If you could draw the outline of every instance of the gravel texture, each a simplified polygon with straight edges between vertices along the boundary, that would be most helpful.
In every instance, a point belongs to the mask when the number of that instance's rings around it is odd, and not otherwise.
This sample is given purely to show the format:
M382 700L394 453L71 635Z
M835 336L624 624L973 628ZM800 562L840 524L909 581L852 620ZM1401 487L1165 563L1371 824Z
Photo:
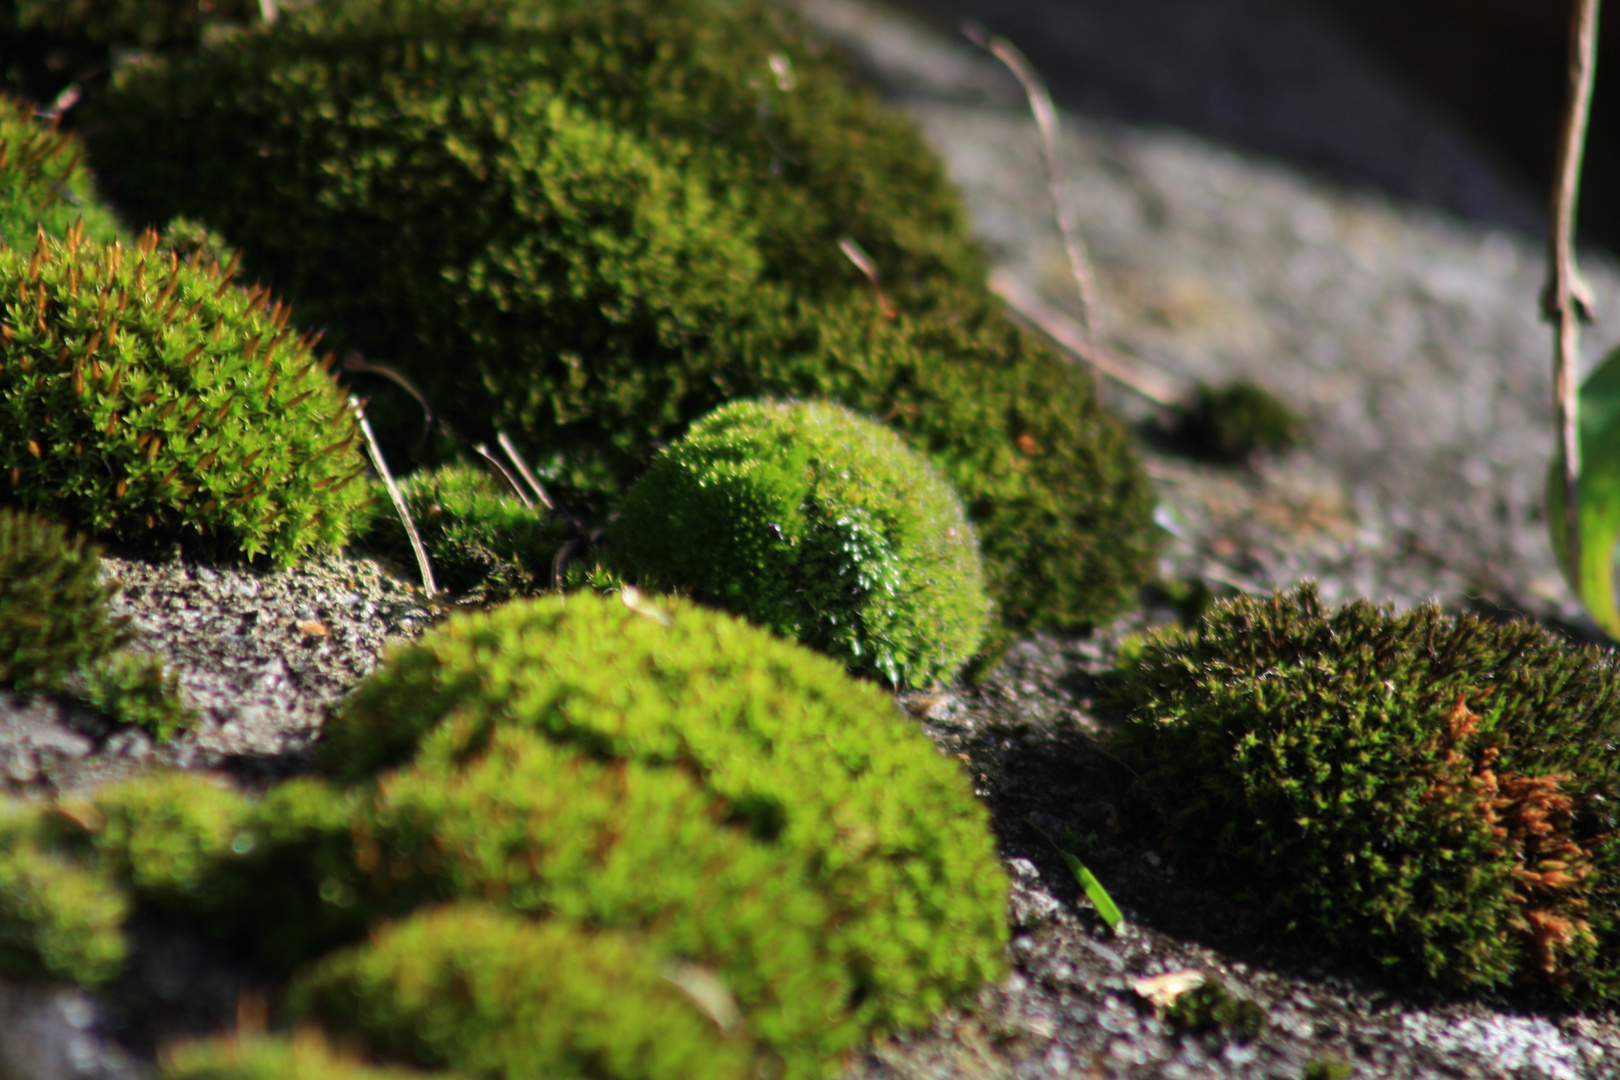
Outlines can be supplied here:
M993 62L938 27L966 13L1027 43L1065 101L1089 111L1064 115L1065 196L1099 264L1109 342L1187 382L1255 378L1283 395L1308 418L1311 445L1279 459L1223 468L1178 453L1154 410L1113 389L1110 397L1138 426L1168 535L1162 576L1214 590L1261 590L1315 577L1327 599L1360 597L1530 615L1591 636L1554 569L1538 507L1550 443L1549 334L1534 312L1542 269L1535 202L1512 190L1467 143L1368 65L1308 11L1281 0L914 0L934 24L853 0L795 0L889 97L916 118L960 185L995 262L1058 304L1073 295L1050 215L1038 144L1017 85ZM1620 1025L1612 1015L1558 1013L1531 999L1448 1001L1324 958L1256 923L1222 889L1181 879L1159 852L1152 816L1101 742L1110 720L1091 700L1121 634L1176 617L1166 597L1091 638L1022 641L982 686L908 697L902 704L976 778L1012 875L1013 974L923 1032L883 1041L850 1060L847 1080L998 1077L1326 1078L1343 1061L1360 1077L1580 1078L1620 1075ZM196 729L162 746L57 697L0 703L0 785L39 798L160 766L217 770L223 782L255 787L305 769L325 709L374 667L389 642L410 638L445 612L389 568L356 556L332 556L283 573L197 565L177 554L166 560L109 559L140 648L166 657L200 716ZM100 995L0 983L0 1080L133 1080L165 1039L223 1027L266 986L183 928L140 924L129 972ZM1264 1012L1259 1033L1182 1030L1145 998L1143 979L1193 969ZM1066 837L1126 911L1118 934L1100 921L1047 836ZM1602 316L1587 338L1595 346L1620 338L1620 271L1596 252L1585 260Z

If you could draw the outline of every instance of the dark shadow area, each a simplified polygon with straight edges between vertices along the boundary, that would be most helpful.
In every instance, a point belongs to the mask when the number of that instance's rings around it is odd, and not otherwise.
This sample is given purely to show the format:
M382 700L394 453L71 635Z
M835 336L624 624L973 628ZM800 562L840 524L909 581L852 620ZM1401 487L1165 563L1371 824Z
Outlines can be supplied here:
M1550 185L1564 104L1570 0L1311 0L1346 30L1366 52L1437 106L1471 136L1486 145L1517 182L1539 195ZM1620 249L1620 203L1609 196L1620 183L1620 25L1611 16L1604 25L1580 209L1582 233L1611 249Z
M1271 156L1305 169L1475 220L1539 235L1544 220L1539 173L1508 174L1496 159L1515 160L1486 133L1467 134L1443 109L1402 86L1404 53L1366 49L1312 0L893 0L896 4L949 33L971 18L1018 44L1042 72L1061 106L1092 117L1181 128L1241 150ZM1439 7L1443 0L1320 0L1341 7L1403 11L1410 5ZM1527 112L1525 142L1548 139L1543 111ZM1560 74L1524 73L1522 80L1543 82L1556 101L1563 90ZM1368 17L1353 20L1371 38L1386 32Z

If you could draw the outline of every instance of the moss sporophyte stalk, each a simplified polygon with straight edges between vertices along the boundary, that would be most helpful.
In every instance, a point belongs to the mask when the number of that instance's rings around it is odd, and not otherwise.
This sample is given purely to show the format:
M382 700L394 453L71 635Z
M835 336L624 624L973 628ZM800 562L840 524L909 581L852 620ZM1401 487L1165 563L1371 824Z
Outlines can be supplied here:
M200 554L231 558L265 555L283 565L313 545L335 545L345 539L364 496L356 421L312 346L317 338L290 323L290 309L261 285L246 290L233 282L230 269L196 256L185 263L150 231L133 247L87 241L76 226L60 242L39 231L31 250L0 249L0 424L21 436L0 442L0 502L39 509L57 519L132 548L151 551L178 539Z

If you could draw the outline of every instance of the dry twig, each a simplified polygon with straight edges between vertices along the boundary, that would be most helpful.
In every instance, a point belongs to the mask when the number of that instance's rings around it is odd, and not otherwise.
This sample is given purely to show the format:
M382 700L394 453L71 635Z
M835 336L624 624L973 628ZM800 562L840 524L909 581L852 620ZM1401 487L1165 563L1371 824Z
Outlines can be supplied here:
M388 492L394 507L404 527L417 561L426 596L431 599L437 591L426 552L409 512L402 493L387 466L365 414L363 406L358 398L351 396L348 403L355 411L373 463Z
M1015 313L1065 350L1106 376L1161 406L1173 408L1182 404L1187 395L1174 379L1148 367L1125 360L1089 338L1081 327L1061 311L1047 304L1008 271L998 269L990 275L989 286Z
M1062 194L1061 173L1058 158L1058 117L1050 95L1038 73L1019 49L1008 40L991 34L981 25L968 20L963 26L963 32L971 41L995 55L1021 83L1040 132L1050 194L1056 219L1081 305L1081 329L1088 339L1094 339L1099 331L1100 312L1095 275L1086 252L1084 243L1068 214Z
M1569 60L1567 105L1559 143L1551 207L1548 280L1542 296L1543 314L1555 323L1555 412L1564 463L1563 482L1567 554L1572 582L1580 582L1580 552L1578 486L1581 468L1578 421L1579 323L1591 320L1592 294L1578 273L1574 245L1574 231L1581 169L1595 73L1599 0L1578 0L1573 11Z

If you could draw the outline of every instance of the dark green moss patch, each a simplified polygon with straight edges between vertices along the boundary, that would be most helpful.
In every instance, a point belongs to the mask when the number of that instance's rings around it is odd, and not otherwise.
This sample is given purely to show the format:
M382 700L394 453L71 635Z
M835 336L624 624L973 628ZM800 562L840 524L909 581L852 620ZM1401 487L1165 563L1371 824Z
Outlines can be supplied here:
M1620 796L1620 683L1613 654L1571 647L1538 626L1446 617L1432 606L1398 614L1361 602L1328 612L1308 585L1288 595L1218 602L1195 630L1152 637L1113 677L1110 694L1127 715L1117 741L1163 808L1175 858L1188 868L1225 880L1274 923L1383 966L1395 974L1477 990L1517 983L1541 984L1574 1001L1612 1001L1620 990L1620 840L1613 809Z
M57 689L71 673L109 654L128 640L127 621L113 618L106 605L118 586L100 582L101 553L82 536L33 514L0 507L0 687L22 690Z
M1305 421L1271 392L1251 382L1238 381L1219 387L1200 385L1191 404L1179 418L1178 436L1198 454L1231 463L1244 462L1261 455L1279 453L1303 444L1305 440Z
M1099 407L1089 382L1007 324L983 283L984 265L938 163L909 124L848 85L840 63L810 46L789 13L773 5L627 0L361 0L314 6L183 61L129 70L89 124L97 160L133 218L160 224L183 212L220 230L341 347L399 367L466 439L508 431L563 505L597 525L657 452L695 419L728 400L769 395L832 399L898 427L957 484L982 541L993 595L1014 627L1075 629L1110 617L1131 601L1152 566L1151 494L1119 425ZM418 438L420 406L380 379L372 412L399 461ZM875 258L900 315L887 320L838 245L849 235Z

